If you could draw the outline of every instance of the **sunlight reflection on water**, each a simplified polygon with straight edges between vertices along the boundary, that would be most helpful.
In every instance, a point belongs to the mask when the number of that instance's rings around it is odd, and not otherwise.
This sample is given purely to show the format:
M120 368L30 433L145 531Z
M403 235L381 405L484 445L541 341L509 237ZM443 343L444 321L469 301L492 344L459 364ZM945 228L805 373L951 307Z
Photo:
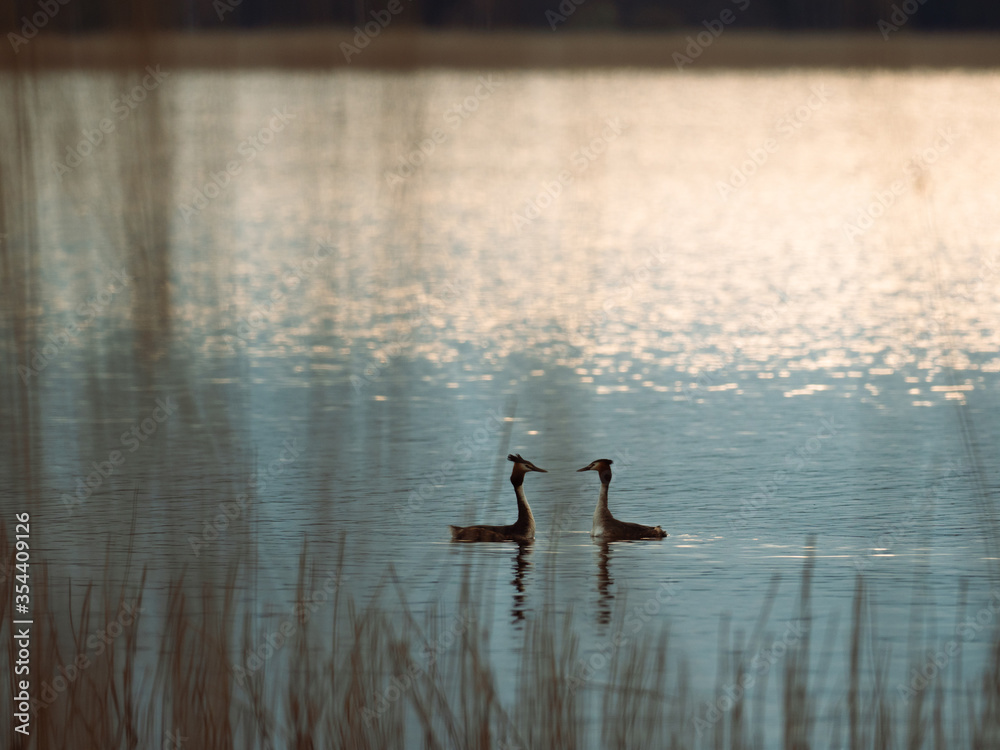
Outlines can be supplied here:
M843 613L861 560L891 617L887 637L902 634L918 571L930 578L930 604L950 612L956 580L988 573L973 472L982 471L995 491L1000 328L995 183L1000 151L980 148L997 132L997 76L977 73L503 73L466 118L447 115L477 89L477 75L435 71L415 73L175 74L164 125L174 138L168 176L170 328L168 349L145 367L128 366L139 300L126 288L102 302L94 320L38 375L51 558L99 579L108 536L130 528L122 501L137 481L148 501L140 517L144 560L174 574L193 561L191 547L222 502L244 490L252 466L266 479L252 523L211 543L211 555L255 542L261 550L261 597L291 597L302 538L329 552L346 533L353 593L364 599L393 562L415 609L454 598L462 571L481 576L497 603L496 653L517 648L519 627L546 602L584 614L595 642L608 627L613 599L643 600L667 582L679 590L663 610L700 676L713 675L717 621L722 612L749 623L772 573L797 577L806 535L818 531L817 614ZM118 263L108 217L122 196L104 190L120 168L144 157L111 144L64 178L42 180L44 215L75 215L42 227L43 333L60 330L86 300L101 294ZM539 524L532 548L445 546L448 522L506 523L514 515L503 455L516 451L550 469L527 487ZM598 487L573 473L583 462L620 451L611 507L624 518L663 525L672 535L661 542L598 548L586 534ZM61 501L152 407L154 396L178 398L180 411L70 518ZM113 81L54 76L44 85L94 87L93 104L75 102L81 123L96 117ZM267 143L246 152L244 140L268 125L276 108L292 115ZM982 465L969 466L962 434L973 421ZM277 463L285 440L297 440L302 454L287 465ZM43 165L62 157L64 142L43 140ZM818 87L826 93L819 105L800 110ZM240 169L219 186L230 162Z

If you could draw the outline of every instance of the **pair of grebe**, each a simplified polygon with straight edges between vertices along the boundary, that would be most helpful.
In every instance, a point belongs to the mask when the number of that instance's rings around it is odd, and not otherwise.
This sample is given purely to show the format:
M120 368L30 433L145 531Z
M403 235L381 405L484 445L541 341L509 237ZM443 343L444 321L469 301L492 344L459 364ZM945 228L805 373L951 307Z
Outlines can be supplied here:
M514 465L510 479L515 491L518 509L518 517L514 524L505 526L488 526L484 525L463 527L450 526L453 540L474 542L495 541L510 541L525 542L534 539L535 522L523 488L524 475L531 471L548 473L517 454L511 454L507 457ZM613 461L609 459L598 459L577 471L597 471L601 481L601 490L593 518L591 536L602 541L660 539L669 535L659 526L649 526L617 520L613 517L608 508L608 493L612 475L611 466Z

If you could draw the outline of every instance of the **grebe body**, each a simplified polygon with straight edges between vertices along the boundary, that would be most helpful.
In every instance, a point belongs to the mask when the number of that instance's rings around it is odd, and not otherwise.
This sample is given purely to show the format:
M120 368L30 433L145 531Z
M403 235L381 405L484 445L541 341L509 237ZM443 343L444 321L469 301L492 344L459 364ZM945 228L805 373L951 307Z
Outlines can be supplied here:
M509 454L507 458L514 463L510 480L514 488L518 510L518 517L514 524L503 526L494 526L482 525L462 527L449 525L453 541L482 542L514 541L523 542L534 540L535 522L523 488L523 479L526 473L532 471L547 473L544 469L538 467L517 454Z
M652 539L664 538L669 535L659 526L651 526L621 521L613 517L608 507L608 493L612 476L611 465L613 461L609 459L599 459L578 470L580 472L593 470L598 472L601 480L601 488L598 502L593 515L591 537L601 541L610 541Z

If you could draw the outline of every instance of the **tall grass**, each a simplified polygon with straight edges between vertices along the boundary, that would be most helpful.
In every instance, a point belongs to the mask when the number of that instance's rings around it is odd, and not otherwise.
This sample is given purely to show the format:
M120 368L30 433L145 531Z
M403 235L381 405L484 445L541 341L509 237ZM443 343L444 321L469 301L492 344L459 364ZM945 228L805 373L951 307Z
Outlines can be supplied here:
M804 635L790 644L773 673L780 682L781 700L770 700L760 654L779 640L765 634L777 584L773 583L749 638L721 623L716 694L693 694L684 657L674 648L667 628L652 626L604 651L602 660L580 658L580 616L545 609L525 624L515 691L505 699L500 691L484 605L465 585L456 612L434 611L419 621L411 612L390 568L381 590L364 606L342 590L337 576L323 580L307 548L301 554L294 615L264 628L236 595L246 564L232 563L224 587L191 588L182 577L160 592L150 591L144 570L121 586L87 584L78 597L49 584L43 564L35 566L32 734L27 741L15 734L16 747L80 748L194 747L198 748L429 747L507 748L526 747L813 748L990 748L1000 743L1000 640L994 631L990 659L964 681L959 670L943 668L932 682L901 703L885 649L875 647L874 617L864 577L857 578L846 648L824 650L845 655L847 681L841 690L822 683L830 663L811 669L817 625L809 612L813 559L807 555L794 617ZM13 646L0 655L0 668L8 678L0 689L0 720L12 727ZM15 579L8 574L0 584L0 638L12 645L9 604ZM0 556L10 572L14 554L6 529L0 526ZM332 630L316 627L312 615L321 606L334 613ZM163 613L149 617L154 596ZM624 602L614 614L621 626ZM585 662L597 669L580 672Z

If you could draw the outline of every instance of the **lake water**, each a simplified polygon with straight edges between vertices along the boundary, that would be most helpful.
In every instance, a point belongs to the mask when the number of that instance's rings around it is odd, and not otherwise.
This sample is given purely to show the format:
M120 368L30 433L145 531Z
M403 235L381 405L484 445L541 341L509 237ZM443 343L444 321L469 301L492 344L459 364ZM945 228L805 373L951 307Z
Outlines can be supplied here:
M813 598L817 651L832 664L827 684L840 689L857 570L866 572L881 645L892 645L893 685L903 681L914 641L933 648L954 635L960 591L971 615L989 605L997 578L995 514L1000 436L1000 225L996 223L1000 77L978 72L431 72L171 72L138 100L139 76L52 73L39 76L28 152L37 190L34 257L23 316L27 344L6 331L4 403L28 404L0 432L11 461L1 478L6 515L31 510L35 555L47 559L54 587L121 576L131 533L133 566L150 565L153 593L182 572L221 587L221 564L256 548L256 579L240 599L265 622L290 609L303 541L330 571L344 543L344 590L359 601L399 607L395 591L383 586L390 565L413 613L452 612L466 575L491 611L491 645L502 691L511 691L525 627L546 608L575 614L583 657L606 644L624 603L654 610L644 628L669 629L701 695L713 690L721 617L751 632L774 575L782 577L768 629L778 638L792 621L807 540L815 534ZM532 546L449 544L448 523L511 523L515 515L506 453L519 453L549 471L524 482L539 528ZM664 526L666 540L601 547L588 538L598 477L574 471L600 456L615 459L610 508L619 518ZM987 636L964 649L966 675L983 663ZM164 602L155 593L147 600L151 622Z

